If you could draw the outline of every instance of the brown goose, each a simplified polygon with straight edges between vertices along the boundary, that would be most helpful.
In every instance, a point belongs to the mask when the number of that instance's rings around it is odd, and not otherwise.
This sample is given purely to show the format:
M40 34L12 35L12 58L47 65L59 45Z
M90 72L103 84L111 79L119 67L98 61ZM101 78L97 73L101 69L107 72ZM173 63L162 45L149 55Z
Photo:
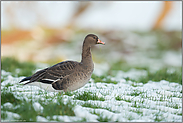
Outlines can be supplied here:
M40 86L39 87L49 91L72 91L80 88L86 84L89 80L91 77L92 73L94 69L94 65L92 59L91 51L91 47L95 45L96 44L106 44L100 40L99 39L96 35L92 34L88 34L85 38L83 43L82 52L82 58L81 62L71 61L64 61L52 66L42 70L38 71L34 74L21 80L19 83L23 82L27 82L23 85L29 84L30 85Z

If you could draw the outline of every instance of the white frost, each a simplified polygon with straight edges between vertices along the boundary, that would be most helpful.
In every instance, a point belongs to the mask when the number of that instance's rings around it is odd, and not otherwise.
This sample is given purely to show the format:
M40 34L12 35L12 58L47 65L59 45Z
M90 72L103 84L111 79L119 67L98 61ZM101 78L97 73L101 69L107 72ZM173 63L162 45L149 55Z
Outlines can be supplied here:
M45 117L39 116L37 116L37 118L36 116L37 122L48 122L48 121Z
M121 79L129 77L131 79L137 79L144 76L147 76L147 71L143 70L132 69L127 72L119 71L118 72L115 78L118 80L122 80Z
M13 105L9 102L6 103L2 106L8 109L12 109L13 107Z
M20 115L19 114L7 111L3 112L5 111L1 111L1 113L4 113L8 116L6 118L1 121L7 122L11 122L16 121L20 118Z
M78 105L74 108L74 112L76 116L82 118L86 118L88 122L97 122L97 120L98 116L90 113L90 112L86 110L82 107Z
M40 103L36 102L34 102L33 105L34 110L37 112L38 112L42 113L44 108L42 107Z
M131 70L127 72L118 71L116 77L110 77L109 75L107 79L111 79L119 82L117 84L109 83L101 83L103 82L94 83L92 79L90 83L87 83L84 87L77 90L73 92L74 96L63 95L63 101L65 105L70 99L72 103L78 104L73 109L76 116L66 116L54 115L52 120L49 116L45 118L41 116L37 116L37 121L42 122L54 122L58 120L61 121L68 122L81 121L85 119L89 122L98 122L98 118L109 118L109 121L127 122L132 121L139 121L154 122L156 115L164 122L182 122L181 112L182 114L182 85L177 83L170 82L165 80L162 80L157 82L149 81L145 84L141 83L137 83L129 80L127 82L124 77L138 78L138 76L146 76L146 72L137 70ZM17 99L29 101L32 100L34 108L36 112L43 113L43 108L38 101L39 100L43 101L46 105L49 99L50 100L55 103L58 103L54 92L47 92L39 87L31 86L24 86L17 83L24 77L13 77L4 71L5 79L1 84L1 89L5 88L8 93L9 92L12 93ZM105 101L95 100L91 100L85 101L76 99L72 99L78 94L82 94L84 92L91 92L91 95L95 93L98 98L104 97ZM15 120L21 118L17 113L7 112L8 117L2 120ZM2 111L4 107L14 108L15 109L20 108L21 104L14 107L8 102L1 106L1 112L5 113L6 111ZM93 105L97 107L96 109L89 107L82 107L81 105L87 103ZM46 95L54 98L44 98L45 94ZM13 85L6 87L6 86L9 83Z
M102 75L109 70L109 65L107 63L97 64L99 63L94 63L95 68L93 72L95 75L100 76Z

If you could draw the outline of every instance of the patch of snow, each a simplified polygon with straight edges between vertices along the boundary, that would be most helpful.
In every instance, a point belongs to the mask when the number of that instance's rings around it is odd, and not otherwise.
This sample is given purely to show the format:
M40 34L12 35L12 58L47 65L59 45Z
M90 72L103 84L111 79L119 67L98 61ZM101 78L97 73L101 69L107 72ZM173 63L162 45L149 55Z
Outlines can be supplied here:
M69 116L60 116L54 115L53 118L54 120L58 120L57 119L63 122L71 122L71 120L67 117Z
M17 68L15 71L16 73L20 73L21 69Z
M102 83L104 82L94 83L95 82L87 83L84 87L77 90L73 92L74 94L73 96L63 95L63 101L65 105L70 99L72 103L77 103L77 106L73 108L73 110L76 116L70 117L72 116L63 116L55 115L54 118L58 118L61 121L67 122L80 121L85 117L87 121L94 122L98 122L99 115L101 118L110 117L109 121L127 122L132 121L141 121L154 122L155 114L161 113L159 114L163 114L158 117L162 119L161 121L168 122L176 122L174 121L180 122L182 121L181 117L182 109L182 85L180 84L171 82L164 80L158 81L160 82L149 81L145 84L141 83L136 83L132 81L126 81L124 78L124 74L133 78L137 78L137 76L146 75L142 71L136 70L130 72L132 73L128 72L118 71L118 75L115 77L113 77L113 80L118 80L118 84L108 83ZM13 77L8 75L6 80L1 83L1 89L5 87L9 82L13 85L8 87L6 91L11 93L18 99L22 100L24 99L28 101L32 100L35 111L39 112L43 112L43 108L38 102L39 98L46 104L50 102L47 100L52 100L52 102L58 103L55 97L56 92L48 92L38 87L28 86L23 86L17 82L24 77ZM84 91L87 92L96 93L96 97L104 97L105 101L94 100L90 100L86 101L74 99L75 94L80 93L81 95ZM50 118L48 117L45 118L37 115L37 120L42 122L46 121L50 121ZM89 107L85 107L79 106L86 103L97 106L99 108L95 109ZM47 99L43 96L47 96L54 97ZM20 105L11 108L16 109L20 107ZM7 102L5 105L12 105ZM1 111L3 111L3 106L1 106ZM119 100L115 99L119 96ZM94 114L94 109L96 114L98 115ZM8 119L14 119L13 117ZM55 119L51 121L54 122ZM111 79L112 77L107 78ZM135 85L135 87L131 85ZM162 118L167 117L164 119Z
M167 85L169 84L169 81L163 80L162 81L161 79L160 84Z
M20 119L20 115L19 114L7 111L1 111L1 113L4 113L8 116L6 118L1 121L6 122L18 121L16 120Z
M13 104L10 103L10 102L6 102L8 103L3 104L3 108L4 107L8 109L12 109L13 108Z
M44 108L42 107L40 103L36 102L34 102L33 105L34 110L37 112L38 112L42 113Z
M171 74L175 72L176 70L174 68L170 68L167 70L168 71L166 72Z
M10 75L12 74L9 72L4 71L6 70L1 70L1 76L5 76Z
M178 67L182 66L182 54L181 53L179 54L175 52L171 51L167 51L169 52L166 52L163 56L164 63L168 65Z
M16 109L17 109L21 107L20 105L17 105L13 108Z
M37 122L48 122L48 121L45 117L39 116L36 117Z
M76 107L75 105L74 112L77 117L83 118L87 118L85 119L89 122L99 122L97 120L98 116L90 113L90 112L86 110L82 107L78 105Z
M118 72L115 78L118 80L119 80L129 77L131 79L137 79L144 76L147 76L147 71L143 70L132 69L127 72L119 71Z
M100 76L102 75L109 70L109 65L105 62L106 63L97 64L99 63L94 63L94 66L95 68L93 72L95 75Z
M8 84L16 84L18 82L19 78L14 78L13 76L9 75L5 78L7 79L5 80L0 84L3 86L4 86Z
M59 121L66 122L79 121L83 120L82 119L82 118L74 116L68 116L64 115L66 116L55 115L54 114L53 119L56 120L58 119Z

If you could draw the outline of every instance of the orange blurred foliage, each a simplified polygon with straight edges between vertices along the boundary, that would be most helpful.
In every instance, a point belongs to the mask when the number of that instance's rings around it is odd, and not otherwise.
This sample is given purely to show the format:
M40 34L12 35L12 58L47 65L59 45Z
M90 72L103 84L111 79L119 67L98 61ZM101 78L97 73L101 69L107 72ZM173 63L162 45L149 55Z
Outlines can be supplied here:
M14 30L10 31L1 31L1 44L11 44L16 42L17 41L24 41L33 39L33 37L31 35L31 31L17 30Z
M164 6L162 7L163 9L160 14L155 23L156 24L154 24L152 29L154 30L155 29L160 29L162 25L162 23L165 18L172 8L173 1L164 1Z

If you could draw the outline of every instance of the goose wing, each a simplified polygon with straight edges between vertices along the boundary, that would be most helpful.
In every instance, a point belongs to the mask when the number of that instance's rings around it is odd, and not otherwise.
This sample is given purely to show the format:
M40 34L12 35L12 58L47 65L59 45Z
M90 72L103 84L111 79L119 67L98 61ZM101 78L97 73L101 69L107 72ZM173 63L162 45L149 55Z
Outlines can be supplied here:
M32 76L28 77L25 78L20 81L21 82L29 80L30 81L24 84L24 85L34 82L40 82L48 84L51 84L57 80L62 79L60 78L64 78L64 77L69 75L75 71L77 65L78 67L79 63L80 62L70 61L63 61L65 62L61 62L48 68L38 71L34 74Z

